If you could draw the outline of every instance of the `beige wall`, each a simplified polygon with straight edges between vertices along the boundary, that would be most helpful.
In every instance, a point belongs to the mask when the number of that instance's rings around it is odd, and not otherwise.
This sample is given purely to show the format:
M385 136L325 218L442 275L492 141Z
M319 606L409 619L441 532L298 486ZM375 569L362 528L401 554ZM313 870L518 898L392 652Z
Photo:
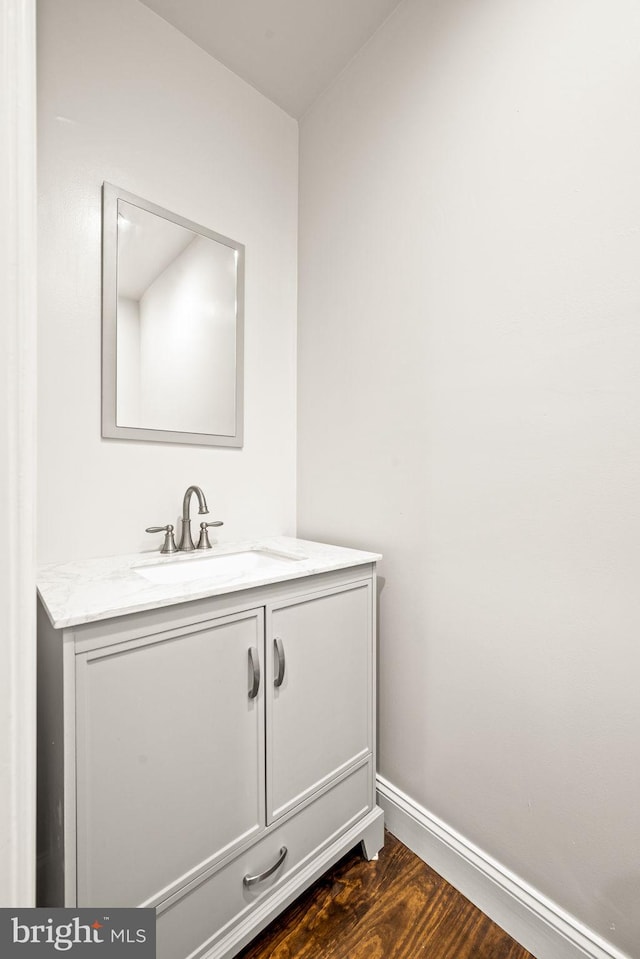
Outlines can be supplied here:
M382 550L379 768L389 781L600 935L637 958L640 939L640 802L638 679L640 672L640 108L640 6L633 0L445 0L407 0L302 121L300 165L299 370L299 535Z
M292 533L295 529L295 353L297 209L297 123L136 0L40 0L38 11L40 306L39 385L39 562L53 562L160 547L160 538L144 534L145 526L176 522L185 488L193 482L202 485L214 518L224 520L219 540L235 540L262 534ZM101 440L100 434L100 190L104 179L246 245L246 300L245 447L238 450Z

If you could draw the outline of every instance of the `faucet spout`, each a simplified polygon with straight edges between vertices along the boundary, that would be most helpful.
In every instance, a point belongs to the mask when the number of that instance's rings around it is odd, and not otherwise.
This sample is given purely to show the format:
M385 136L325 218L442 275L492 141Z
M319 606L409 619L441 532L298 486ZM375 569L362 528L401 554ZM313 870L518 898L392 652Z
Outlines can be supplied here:
M190 518L190 509L191 497L195 492L199 505L199 514L206 514L209 512L205 496L200 487L192 485L187 488L184 496L183 503L181 534L178 550L187 551L192 551L196 548L191 535Z
M190 501L192 494L195 493L198 499L199 504L199 508L198 512L201 514L206 514L209 512L204 494L200 487L193 485L186 490L183 501L183 511L182 515L183 521L189 521Z

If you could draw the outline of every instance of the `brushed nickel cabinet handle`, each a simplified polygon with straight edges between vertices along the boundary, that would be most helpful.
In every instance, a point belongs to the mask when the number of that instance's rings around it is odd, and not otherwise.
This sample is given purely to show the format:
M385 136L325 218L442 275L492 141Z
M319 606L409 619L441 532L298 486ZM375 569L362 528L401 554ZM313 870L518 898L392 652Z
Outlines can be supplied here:
M285 674L285 654L282 640L279 638L275 638L274 643L278 666L277 674L274 680L274 686L279 687L282 685Z
M277 861L264 872L253 876L247 875L243 877L243 885L246 887L250 887L265 880L275 873L285 860L288 851L286 846L282 846L279 852Z
M251 646L248 651L249 663L251 671L252 680L248 695L251 700L257 696L259 688L261 675L260 672L260 667L257 648Z

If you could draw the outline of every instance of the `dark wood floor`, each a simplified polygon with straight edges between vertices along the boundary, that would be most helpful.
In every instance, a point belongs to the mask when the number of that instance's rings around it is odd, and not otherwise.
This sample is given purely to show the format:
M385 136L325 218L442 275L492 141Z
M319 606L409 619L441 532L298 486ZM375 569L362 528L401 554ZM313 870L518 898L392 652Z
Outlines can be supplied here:
M388 832L378 862L366 862L357 849L343 859L239 954L238 959L535 959L531 955Z

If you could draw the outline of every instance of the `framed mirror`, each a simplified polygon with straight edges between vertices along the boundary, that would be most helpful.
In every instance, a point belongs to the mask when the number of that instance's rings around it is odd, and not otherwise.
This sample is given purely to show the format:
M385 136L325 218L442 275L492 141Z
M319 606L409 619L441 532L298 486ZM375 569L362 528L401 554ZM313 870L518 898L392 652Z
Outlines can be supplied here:
M240 447L243 440L243 363L244 245L105 182L103 190L102 354L102 433L104 437L147 441Z

